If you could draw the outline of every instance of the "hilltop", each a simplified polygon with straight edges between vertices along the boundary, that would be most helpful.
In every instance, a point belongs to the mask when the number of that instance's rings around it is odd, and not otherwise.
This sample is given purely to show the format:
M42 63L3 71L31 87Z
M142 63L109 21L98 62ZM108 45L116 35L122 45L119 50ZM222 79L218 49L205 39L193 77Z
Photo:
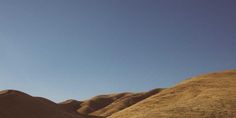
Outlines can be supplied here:
M147 92L133 93L129 92L96 96L90 99L83 101L73 100L69 100L59 103L55 103L45 98L32 96L16 90L6 90L0 91L0 118L27 118L25 117L33 118L157 118L184 118L186 117L197 118L201 117L206 118L231 118L236 117L236 70L230 70L228 71L224 71L206 74L195 77L185 80L175 86L168 88L159 88Z

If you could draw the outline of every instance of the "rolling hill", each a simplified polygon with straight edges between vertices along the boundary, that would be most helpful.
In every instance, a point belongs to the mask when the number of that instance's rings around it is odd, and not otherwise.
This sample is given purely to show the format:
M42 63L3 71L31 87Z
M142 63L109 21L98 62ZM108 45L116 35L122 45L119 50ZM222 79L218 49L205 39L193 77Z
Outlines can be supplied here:
M6 90L0 92L0 118L85 118L78 114L74 114L67 112L63 109L59 107L59 105L53 102L43 98L37 97L33 97L29 95L19 91L13 90Z
M148 98L134 105L114 114L107 118L168 118L211 118L232 118L236 117L236 70L232 70L230 71L226 71L214 73L207 74L192 78L184 81L180 83L173 87L165 89L159 93Z
M232 118L236 117L236 70L231 70L227 71L224 71L206 74L188 79L172 87L163 89L155 89L147 92L135 93L123 93L103 95L96 96L88 100L83 101L69 100L59 103L55 103L47 99L40 97L34 97L22 92L14 90L8 90L0 91L0 118L158 118L200 118Z

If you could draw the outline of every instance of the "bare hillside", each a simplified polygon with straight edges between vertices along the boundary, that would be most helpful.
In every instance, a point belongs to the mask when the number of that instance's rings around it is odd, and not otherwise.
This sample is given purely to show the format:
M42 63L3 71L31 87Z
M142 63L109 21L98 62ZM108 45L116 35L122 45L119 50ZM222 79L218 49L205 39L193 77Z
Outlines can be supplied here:
M34 97L22 92L14 90L10 90L0 91L0 118L107 118L177 118L236 118L236 70L231 70L229 71L225 71L207 74L202 75L188 79L180 83L173 87L164 89L155 89L147 92L135 93L125 93L102 95L96 96L88 100L82 101L72 100L68 100L58 104L41 97Z
M63 109L61 108L55 103L44 98L37 97L33 97L29 95L22 92L17 91L13 90L6 90L0 92L0 118L85 118L78 114L74 114L67 112Z
M203 75L186 80L178 84L174 87L166 89L157 94L142 101L126 109L116 113L109 117L110 118L170 118L213 118L232 118L236 117L236 70L230 70L232 71L227 71L208 74Z
M138 93L124 93L114 94L102 95L96 96L88 100L84 101L68 100L61 103L59 105L71 112L76 112L80 114L92 116L102 117L106 117L112 115L112 114L124 109L144 99L161 91L163 89L156 89L148 92Z

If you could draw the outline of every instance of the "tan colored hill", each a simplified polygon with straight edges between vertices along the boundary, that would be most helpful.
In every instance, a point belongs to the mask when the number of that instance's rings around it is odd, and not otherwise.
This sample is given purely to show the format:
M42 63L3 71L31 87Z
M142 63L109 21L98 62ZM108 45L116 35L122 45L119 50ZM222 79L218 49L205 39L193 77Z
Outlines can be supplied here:
M108 118L235 118L236 116L236 70L232 70L230 71L226 71L208 74L202 75L203 76L194 77L179 84L173 87L164 90L159 93L148 98L134 105L112 115Z
M58 104L44 98L31 96L22 92L11 90L0 91L0 118L107 118L105 117L112 118L236 118L236 70L232 70L230 71L226 71L207 74L191 78L180 83L173 87L164 89L155 89L148 92L136 93L126 93L103 95L97 96L85 101L68 100Z
M112 115L112 114L124 109L144 99L161 91L163 89L156 89L148 92L138 93L126 93L114 94L102 95L96 96L91 99L84 101L68 100L61 103L59 104L64 108L68 110L66 111L81 113L79 114L94 116L101 117L103 118Z
M100 95L92 98L92 99L84 101L68 100L64 102L57 104L47 99L40 97L34 97L22 92L14 90L10 90L0 91L0 118L23 118L27 117L32 118L103 118L114 113L123 109L140 101L160 91L161 90L157 89L146 93L122 93L118 94ZM105 114L100 114L100 113L104 113Z
M156 90L152 90L148 92L138 93L129 94L116 100L110 104L96 111L91 113L93 115L106 117L112 115L112 114L124 109L141 101L155 94L159 93L162 89L154 89Z
M129 95L131 93L123 93L119 94L115 94L105 95L101 95L94 97L93 98L89 100L83 101L80 108L76 110L78 111L77 112L81 113L82 114L89 114L97 110L101 109L110 104L116 100L122 97Z
M44 98L34 97L31 96L22 92L17 91L13 90L6 90L0 92L0 118L85 118L78 114L74 114L67 112L63 109L61 108L55 103L51 101Z
M66 102L71 103L66 106L59 104L53 102L47 99L40 97L34 97L22 92L14 90L3 90L5 91L0 91L0 118L101 118L97 116L88 115L80 114L74 109L79 105L74 101L68 101Z

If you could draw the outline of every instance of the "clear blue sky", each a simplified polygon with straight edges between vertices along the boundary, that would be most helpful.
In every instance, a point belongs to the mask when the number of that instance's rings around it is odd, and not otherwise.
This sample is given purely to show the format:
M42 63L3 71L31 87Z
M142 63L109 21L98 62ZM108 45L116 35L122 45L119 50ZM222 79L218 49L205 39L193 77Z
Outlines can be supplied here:
M236 4L235 0L0 0L0 89L15 89L23 91L36 96L42 96L58 102L70 98L81 100L100 94L129 91L134 92L150 90L154 88L171 86L186 78L200 74L215 71L236 68Z

